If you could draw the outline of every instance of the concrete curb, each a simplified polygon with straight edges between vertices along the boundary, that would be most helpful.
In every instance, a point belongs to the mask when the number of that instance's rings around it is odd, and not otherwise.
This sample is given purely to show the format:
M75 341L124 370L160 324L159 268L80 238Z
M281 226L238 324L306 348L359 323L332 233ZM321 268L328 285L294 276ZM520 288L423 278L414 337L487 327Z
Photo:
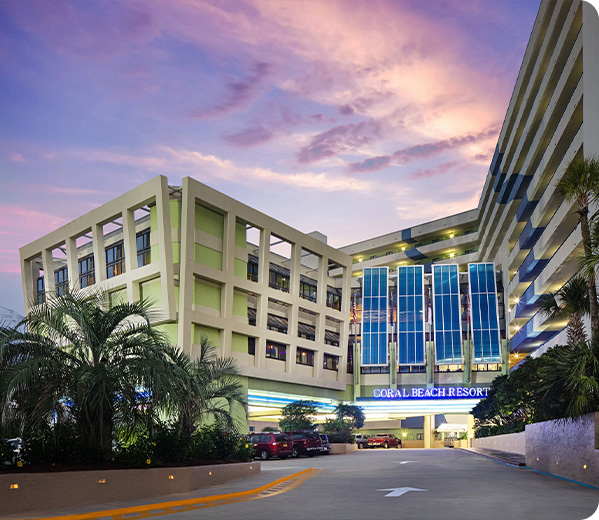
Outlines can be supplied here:
M167 495L196 490L238 478L259 474L262 468L259 461L245 463L182 467L138 469L41 473L13 473L0 475L0 515L12 515L35 510L54 510L67 507L96 504Z

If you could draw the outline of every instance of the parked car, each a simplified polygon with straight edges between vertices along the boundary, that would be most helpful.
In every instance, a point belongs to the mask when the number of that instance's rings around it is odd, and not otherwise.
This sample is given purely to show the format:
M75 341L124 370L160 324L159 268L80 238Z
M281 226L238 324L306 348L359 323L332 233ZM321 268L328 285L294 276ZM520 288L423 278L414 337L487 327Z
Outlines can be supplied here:
M378 433L375 435L369 436L367 440L367 447L382 447L386 449L390 447L401 448L402 446L401 440L396 437L392 434L386 433Z
M354 434L354 439L358 449L363 449L368 447L368 436L363 434Z
M254 457L259 457L263 460L266 460L272 457L277 457L281 459L285 459L294 453L292 440L287 434L280 432L265 432L263 433L253 433L248 436L250 440L254 451Z
M318 433L313 431L287 431L289 432L283 432L290 436L293 441L293 457L297 457L304 455L311 457L321 452L322 442Z
M319 436L321 440L321 449L320 453L323 454L330 454L331 450L331 448L329 440L327 435L320 433Z

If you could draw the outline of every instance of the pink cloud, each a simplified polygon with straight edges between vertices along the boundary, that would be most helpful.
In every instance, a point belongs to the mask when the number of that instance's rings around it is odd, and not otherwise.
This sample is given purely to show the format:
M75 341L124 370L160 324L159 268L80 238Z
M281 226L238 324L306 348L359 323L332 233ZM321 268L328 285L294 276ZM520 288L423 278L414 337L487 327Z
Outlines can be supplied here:
M427 159L445 152L463 148L470 145L496 137L500 131L497 127L479 132L451 138L429 143L415 145L398 150L390 155L380 156L367 159L358 163L353 163L348 166L351 172L372 172L384 169L390 164L408 164L416 160Z
M463 164L459 161L450 161L428 168L420 168L415 171L409 174L409 178L415 179L426 178L432 177L440 175L445 175L451 172L455 168L461 164Z
M361 147L369 144L381 136L384 128L384 121L369 120L357 123L353 123L334 127L327 131L314 136L308 145L304 146L299 152L297 158L300 163L308 163L334 156L340 153L357 151Z
M251 105L257 95L260 85L263 84L270 73L271 67L268 63L259 62L254 65L250 75L244 80L232 80L225 86L223 98L216 106L205 109L198 109L190 111L189 115L194 118L201 119L214 119L226 116L234 111L246 108Z
M248 147L264 143L269 141L274 137L274 133L272 130L268 129L261 125L257 125L246 128L244 130L234 133L223 135L224 140L230 144L241 147Z
M23 155L19 154L12 154L10 157L10 161L14 163L24 163L25 161Z

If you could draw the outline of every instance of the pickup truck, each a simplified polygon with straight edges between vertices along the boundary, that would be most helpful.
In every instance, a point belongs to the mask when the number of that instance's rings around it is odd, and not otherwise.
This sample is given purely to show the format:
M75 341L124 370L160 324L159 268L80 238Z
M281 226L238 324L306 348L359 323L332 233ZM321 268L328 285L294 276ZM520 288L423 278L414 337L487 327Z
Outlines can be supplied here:
M378 433L373 436L369 436L367 440L367 447L370 448L382 447L386 449L391 447L398 448L402 447L401 440L396 437L392 434L386 433Z

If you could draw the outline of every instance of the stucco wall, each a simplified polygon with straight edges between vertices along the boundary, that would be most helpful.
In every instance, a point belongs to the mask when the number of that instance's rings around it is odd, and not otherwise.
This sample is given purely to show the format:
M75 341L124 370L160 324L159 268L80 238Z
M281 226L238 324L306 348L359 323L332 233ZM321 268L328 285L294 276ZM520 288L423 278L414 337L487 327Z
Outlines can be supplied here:
M564 477L599 487L599 412L582 416L581 420L565 422L551 421L533 424L526 426L526 461L527 467Z
M19 514L28 511L37 511L47 513L58 508L94 504L139 498L156 497L199 489L240 477L261 473L261 464L257 462L174 468L64 472L48 473L17 473L0 475L0 515ZM18 484L18 489L10 489L13 484Z
M496 436L483 438L473 439L472 447L477 448L493 449L525 455L526 451L526 439L525 432L518 432L520 433L515 433Z

